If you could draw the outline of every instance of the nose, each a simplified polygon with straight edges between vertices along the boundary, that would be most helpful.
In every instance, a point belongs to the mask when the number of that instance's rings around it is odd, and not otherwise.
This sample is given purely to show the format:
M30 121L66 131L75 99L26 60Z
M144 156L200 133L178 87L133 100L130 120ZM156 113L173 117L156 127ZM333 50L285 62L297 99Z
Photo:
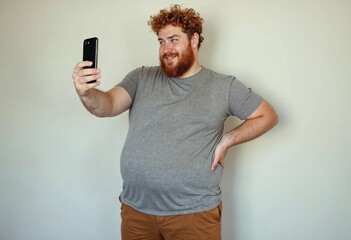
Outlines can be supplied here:
M162 47L163 53L168 53L173 51L173 47L172 44L168 43L165 43Z

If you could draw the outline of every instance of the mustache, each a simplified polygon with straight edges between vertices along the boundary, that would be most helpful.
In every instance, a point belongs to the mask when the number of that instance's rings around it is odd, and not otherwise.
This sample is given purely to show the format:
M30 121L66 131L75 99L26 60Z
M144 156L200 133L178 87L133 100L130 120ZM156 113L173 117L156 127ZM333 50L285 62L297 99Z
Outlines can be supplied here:
M169 57L176 57L180 55L176 52L172 52L174 53L166 53L162 55L162 59Z

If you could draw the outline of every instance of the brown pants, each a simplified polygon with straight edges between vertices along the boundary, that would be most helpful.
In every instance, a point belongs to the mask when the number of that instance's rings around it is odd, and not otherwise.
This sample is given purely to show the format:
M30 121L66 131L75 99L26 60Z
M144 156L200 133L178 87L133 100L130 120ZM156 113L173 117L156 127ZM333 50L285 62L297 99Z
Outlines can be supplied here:
M121 229L122 240L221 240L221 218L222 204L211 210L198 213L172 216L158 216L141 213L130 207L128 205L122 204L121 209L121 216L122 220Z

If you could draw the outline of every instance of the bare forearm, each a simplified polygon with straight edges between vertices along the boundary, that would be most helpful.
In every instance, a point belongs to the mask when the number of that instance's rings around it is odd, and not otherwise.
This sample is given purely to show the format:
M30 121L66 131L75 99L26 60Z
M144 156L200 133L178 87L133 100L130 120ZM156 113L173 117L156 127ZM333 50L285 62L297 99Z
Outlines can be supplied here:
M250 141L262 135L272 128L276 123L272 122L257 121L257 119L249 119L244 122L240 125L234 129L225 134L222 138L221 143L223 143L226 147L227 148L246 142Z
M110 111L112 108L112 102L108 94L97 89L89 89L89 90L85 95L81 96L80 97L81 100L86 109L91 113L96 116L101 117L105 117L110 115Z
M224 135L219 143L216 147L214 160L211 166L211 170L214 171L219 163L224 168L224 158L228 149L233 146L252 140L260 136L272 128L278 123L279 119L277 115L273 109L268 103L264 102L260 107L260 109L253 114L240 125Z
M274 127L278 123L279 119L274 109L265 101L264 101L256 111L240 125L224 135L222 138L221 142L226 148L246 142L254 139L262 135Z

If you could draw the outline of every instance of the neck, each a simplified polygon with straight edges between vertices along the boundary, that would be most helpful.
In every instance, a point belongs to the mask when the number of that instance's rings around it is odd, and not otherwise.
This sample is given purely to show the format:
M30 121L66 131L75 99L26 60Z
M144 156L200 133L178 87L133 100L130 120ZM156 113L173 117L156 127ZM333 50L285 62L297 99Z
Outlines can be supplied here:
M194 75L200 71L202 67L198 61L197 58L189 70L181 76L178 78L188 78Z

